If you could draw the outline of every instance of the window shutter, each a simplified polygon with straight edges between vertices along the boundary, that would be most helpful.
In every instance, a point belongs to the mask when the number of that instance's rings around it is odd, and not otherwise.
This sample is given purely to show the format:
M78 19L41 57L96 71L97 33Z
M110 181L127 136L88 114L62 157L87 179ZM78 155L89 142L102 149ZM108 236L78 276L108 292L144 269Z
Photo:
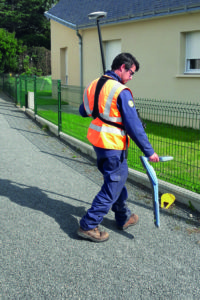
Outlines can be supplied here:
M192 33L187 33L186 38L186 59L200 59L200 32L190 32Z
M109 41L105 42L105 54L106 58L105 56L106 64L106 70L110 70L111 69L111 65L113 60L117 55L121 53L121 41L119 40L112 40L114 41Z

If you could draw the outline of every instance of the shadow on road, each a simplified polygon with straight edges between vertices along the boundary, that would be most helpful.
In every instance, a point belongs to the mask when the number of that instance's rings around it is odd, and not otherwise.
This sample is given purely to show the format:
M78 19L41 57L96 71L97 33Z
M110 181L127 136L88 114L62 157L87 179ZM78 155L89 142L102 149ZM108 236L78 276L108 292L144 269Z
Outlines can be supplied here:
M79 226L79 223L76 217L80 218L86 213L85 206L74 206L68 203L50 198L46 193L49 193L64 197L67 199L69 199L80 202L84 205L87 204L91 204L81 200L64 195L59 194L49 191L41 189L37 187L32 187L8 180L4 179L0 179L0 196L4 196L8 198L13 202L17 204L31 209L40 211L54 219L58 223L60 227L70 238L75 239L81 239L77 236L76 232ZM115 220L111 220L105 217L103 221L103 226L122 235L127 238L132 239L135 237L131 234L117 229L116 226Z
M4 180L0 179L0 195L9 198L13 202L21 206L27 207L31 209L40 211L54 219L60 226L60 227L69 237L74 239L77 238L76 231L79 225L77 218L73 216L81 217L85 212L84 206L78 207L59 200L52 199L42 190L37 187L24 186L20 184L13 182L9 180ZM78 199L66 196L66 197L77 201Z

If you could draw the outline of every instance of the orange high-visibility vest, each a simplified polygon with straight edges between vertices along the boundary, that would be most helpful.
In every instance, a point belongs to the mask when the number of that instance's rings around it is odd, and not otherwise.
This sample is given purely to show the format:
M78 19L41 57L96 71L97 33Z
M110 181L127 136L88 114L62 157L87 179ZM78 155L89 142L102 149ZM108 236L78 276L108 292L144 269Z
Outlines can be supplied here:
M122 125L122 120L121 115L117 107L117 99L119 95L124 89L128 89L132 93L128 88L119 82L111 78L104 84L100 91L98 99L98 106L99 112L101 119L97 117L91 123L88 130L87 137L91 144L99 148L109 149L126 150L126 134L125 130L116 127L105 123L102 120L108 121ZM88 116L92 116L94 105L94 101L96 88L99 78L95 80L85 89L83 97L83 101L86 112Z

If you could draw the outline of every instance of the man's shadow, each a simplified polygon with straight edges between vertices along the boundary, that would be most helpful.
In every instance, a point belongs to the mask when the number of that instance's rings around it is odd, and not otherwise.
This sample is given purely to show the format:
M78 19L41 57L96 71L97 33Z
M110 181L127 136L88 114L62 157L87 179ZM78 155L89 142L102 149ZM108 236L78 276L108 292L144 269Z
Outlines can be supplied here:
M0 196L4 196L8 198L13 202L21 206L27 207L31 209L40 211L44 213L54 219L59 224L61 229L71 238L78 239L76 232L79 226L78 221L76 217L81 218L85 214L85 210L84 206L74 206L65 202L58 200L53 199L47 196L45 192L37 187L28 186L10 181L11 180L0 179ZM66 196L67 199L71 199L76 201L80 201L84 203L83 201L70 197Z
M8 198L13 202L21 206L27 207L31 209L40 211L44 213L52 218L59 224L61 229L72 239L80 239L76 233L79 226L79 223L77 219L79 219L86 213L85 204L91 204L78 199L67 196L61 195L50 191L42 190L37 187L32 187L8 180L4 179L0 179L0 196L4 196ZM117 229L115 221L105 217L102 223L103 226L124 236L130 239L135 238L132 234ZM48 197L46 193L50 193L70 199L76 201L80 201L84 206L74 206L68 203Z

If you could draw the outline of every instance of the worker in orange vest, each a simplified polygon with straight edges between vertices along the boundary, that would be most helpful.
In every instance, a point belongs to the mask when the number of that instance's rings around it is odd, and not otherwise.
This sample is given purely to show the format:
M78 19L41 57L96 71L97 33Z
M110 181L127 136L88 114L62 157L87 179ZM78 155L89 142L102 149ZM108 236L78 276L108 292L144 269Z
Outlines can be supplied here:
M99 230L98 226L111 208L115 215L116 224L118 228L124 230L137 223L139 218L136 214L132 214L126 203L128 197L128 193L125 185L128 175L127 155L129 143L129 138L131 138L146 156L153 162L158 162L159 158L153 149L147 137L136 109L131 90L125 86L125 85L139 69L139 64L135 57L128 53L122 53L115 57L111 66L112 70L107 72L101 77L95 80L85 89L83 97L83 102L80 106L79 111L83 117L92 117L93 119L89 127L87 137L93 146L97 156L97 164L98 168L104 177L104 182L99 192L94 199L90 208L80 221L80 226L77 233L83 238L98 242L102 242L108 240L110 234Z

